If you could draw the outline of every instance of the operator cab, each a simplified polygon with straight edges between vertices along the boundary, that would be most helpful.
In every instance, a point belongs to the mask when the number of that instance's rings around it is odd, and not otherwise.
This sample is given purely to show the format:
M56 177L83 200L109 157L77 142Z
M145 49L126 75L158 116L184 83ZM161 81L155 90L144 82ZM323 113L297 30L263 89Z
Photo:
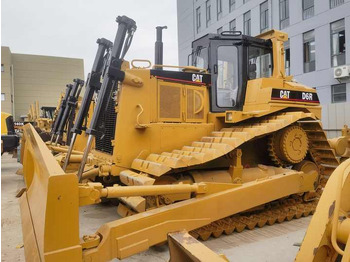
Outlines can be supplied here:
M41 113L42 117L52 119L54 118L54 113L56 109L56 107L43 106L42 108L41 106Z
M244 35L238 31L226 31L219 34L208 34L192 42L192 52L190 56L190 64L197 67L206 69L211 75L210 100L211 108L211 112L224 112L228 110L242 111L244 103L247 83L248 80L267 77L271 77L273 68L272 45L271 41Z

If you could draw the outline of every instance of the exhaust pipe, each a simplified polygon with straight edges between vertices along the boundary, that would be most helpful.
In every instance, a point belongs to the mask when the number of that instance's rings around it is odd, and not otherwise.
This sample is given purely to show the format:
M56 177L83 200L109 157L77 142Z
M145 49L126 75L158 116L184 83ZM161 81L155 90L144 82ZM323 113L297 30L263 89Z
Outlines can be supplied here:
M163 48L162 35L162 31L163 29L167 29L167 26L157 26L156 29L156 34L155 51L155 65L163 65ZM162 70L162 67L156 67L154 68Z

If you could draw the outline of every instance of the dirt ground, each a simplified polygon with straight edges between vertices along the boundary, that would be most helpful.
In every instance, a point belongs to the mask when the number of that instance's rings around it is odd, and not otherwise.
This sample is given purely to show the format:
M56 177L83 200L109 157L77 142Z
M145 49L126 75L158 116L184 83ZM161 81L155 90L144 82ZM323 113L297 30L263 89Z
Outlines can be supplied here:
M270 262L293 261L297 253L299 248L293 244L302 242L305 232L310 221L311 217L307 217L262 228L253 230L246 230L241 233L237 233L227 236L224 235L217 239L212 238L204 243L206 245L217 253L224 254L230 261L241 262L251 262L255 261ZM1 230L2 234L1 241L1 261L24 261L24 253L20 213L18 200L16 194L24 185L22 177L15 174L16 170L21 167L10 155L4 154L1 159ZM116 207L112 205L97 205L93 206L88 206L80 209L80 234L90 234L97 230L103 223L117 219ZM169 261L168 246L153 247L147 251L124 260L125 261L150 261L154 262Z

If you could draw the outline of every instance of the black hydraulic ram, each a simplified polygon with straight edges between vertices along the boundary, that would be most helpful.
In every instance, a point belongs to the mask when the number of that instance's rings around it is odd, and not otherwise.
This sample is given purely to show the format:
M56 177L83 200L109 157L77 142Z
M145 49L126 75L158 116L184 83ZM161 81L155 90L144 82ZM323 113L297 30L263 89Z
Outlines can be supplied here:
M132 41L133 35L136 29L136 25L135 21L125 16L118 16L116 20L118 24L118 28L109 60L107 62L102 85L97 99L96 106L94 110L90 125L86 132L89 135L83 157L77 174L80 182L91 146L92 145L93 137L100 132L98 125L98 121L105 112L104 111L107 107L109 98L111 100L112 91L118 84L124 80L125 74L121 69L121 67L124 57L130 46Z
M77 135L80 135L85 128L83 125L84 120L88 113L93 97L94 93L100 89L101 85L100 80L102 73L104 69L104 61L105 57L108 58L108 54L114 43L106 39L102 38L97 40L98 47L93 66L86 83L85 92L76 118L74 124L73 128L71 129L72 137L63 167L64 172L69 164L69 161L75 142Z
M57 131L61 121L63 115L66 107L68 98L70 95L73 85L71 84L67 84L66 86L66 90L65 95L61 101L59 109L56 117L53 123L51 131L51 135L50 144L51 144Z
M72 89L69 96L67 100L66 106L57 130L56 132L57 138L56 136L56 141L55 143L57 144L59 137L63 135L65 126L70 116L70 115L75 109L77 105L79 95L84 84L84 81L80 79L74 79L73 81L74 83Z

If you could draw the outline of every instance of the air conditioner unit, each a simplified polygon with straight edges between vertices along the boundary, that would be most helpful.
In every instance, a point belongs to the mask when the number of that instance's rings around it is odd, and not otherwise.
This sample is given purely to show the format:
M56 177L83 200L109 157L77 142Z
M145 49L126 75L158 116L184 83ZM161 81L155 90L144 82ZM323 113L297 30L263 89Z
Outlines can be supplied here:
M349 77L350 75L350 66L346 65L342 66L336 67L334 69L334 78L336 79Z

